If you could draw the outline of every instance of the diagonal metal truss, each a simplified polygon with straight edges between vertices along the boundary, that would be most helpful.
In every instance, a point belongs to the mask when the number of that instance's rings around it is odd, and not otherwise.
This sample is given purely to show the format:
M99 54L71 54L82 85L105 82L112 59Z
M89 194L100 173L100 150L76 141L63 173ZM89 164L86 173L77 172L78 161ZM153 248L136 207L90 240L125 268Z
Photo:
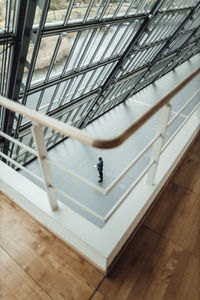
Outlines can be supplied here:
M10 98L40 112L51 116L76 127L83 128L89 123L176 67L194 55L200 52L200 1L196 0L140 0L122 0L118 2L114 0L104 0L96 1L92 0L87 3L64 0L51 0L26 1L26 6L22 0L6 0L5 5L5 20L0 16L0 49L4 54L0 54L1 95L5 94ZM14 115L7 111L1 111L1 128L9 134L17 137L28 145L33 147L33 141L29 122L21 116ZM22 164L27 162L33 157L18 147L11 144L3 140L4 151ZM60 135L44 128L44 132L47 145L49 149L64 138ZM12 14L16 17L11 18Z

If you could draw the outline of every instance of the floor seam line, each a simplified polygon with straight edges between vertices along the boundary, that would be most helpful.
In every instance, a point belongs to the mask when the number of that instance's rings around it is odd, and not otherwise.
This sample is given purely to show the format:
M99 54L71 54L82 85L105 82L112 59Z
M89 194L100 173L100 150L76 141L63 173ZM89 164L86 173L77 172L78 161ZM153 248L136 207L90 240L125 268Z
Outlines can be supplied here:
M89 298L88 300L92 300L99 288L103 282L106 277L105 274L95 289L92 294Z
M26 275L40 288L50 299L55 300L42 288L44 287L40 287L42 286L34 280L26 271L16 260L3 246L4 245L0 245L0 246L6 253L18 266L21 270L23 270Z

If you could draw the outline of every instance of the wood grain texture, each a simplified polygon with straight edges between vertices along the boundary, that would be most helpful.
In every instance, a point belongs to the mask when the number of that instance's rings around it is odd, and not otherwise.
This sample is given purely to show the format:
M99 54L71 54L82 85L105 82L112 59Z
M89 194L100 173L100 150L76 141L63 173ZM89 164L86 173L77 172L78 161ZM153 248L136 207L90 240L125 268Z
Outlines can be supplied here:
M104 278L100 273L46 229L39 224L9 199L0 193L0 284L0 299L5 300L45 299L62 300L86 300L190 300L200 300L200 294L200 193L200 141L198 137L181 164L141 227L136 234L108 277Z
M88 299L95 289L103 276L93 267L73 251L46 229L39 224L27 214L11 201L1 194L0 209L1 230L0 244L6 251L18 264L25 273L53 299Z
M189 152L183 161L181 165L176 173L176 176L173 177L173 182L188 189L193 192L200 194L200 156L195 153L191 152Z
M13 299L27 300L28 299L33 300L37 299L46 300L52 299L29 277L15 261L0 247L0 299L4 299L8 300Z
M189 251L198 257L200 257L200 224L199 220L200 204L200 197L198 194L190 192L190 191L180 186L173 183L170 183L160 199L159 200L156 206L146 220L145 223L148 227L157 232L177 245L178 245Z
M109 278L105 279L99 289L100 293L104 296L105 299L134 299L162 299L164 296L167 288L182 255L184 250L180 247L175 245L170 241L164 238L161 238L159 234L154 232L146 227L142 226L118 263L112 271Z
M200 213L200 197L199 193L200 189L200 140L198 137L187 155L160 197L150 213L117 264L112 271L109 277L105 279L98 290L98 294L94 295L93 299L98 300L141 300L177 300L200 299Z

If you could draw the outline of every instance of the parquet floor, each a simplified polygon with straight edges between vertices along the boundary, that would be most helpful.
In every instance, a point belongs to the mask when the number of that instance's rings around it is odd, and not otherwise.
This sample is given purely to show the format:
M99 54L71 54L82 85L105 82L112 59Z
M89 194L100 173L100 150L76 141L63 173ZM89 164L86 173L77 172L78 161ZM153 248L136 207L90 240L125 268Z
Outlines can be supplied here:
M200 300L200 137L198 137L155 205L112 271L109 277L105 277L89 264L82 259L62 242L40 225L16 205L2 194L0 196L0 300L7 300L29 300L52 299L57 300L70 299L115 300Z

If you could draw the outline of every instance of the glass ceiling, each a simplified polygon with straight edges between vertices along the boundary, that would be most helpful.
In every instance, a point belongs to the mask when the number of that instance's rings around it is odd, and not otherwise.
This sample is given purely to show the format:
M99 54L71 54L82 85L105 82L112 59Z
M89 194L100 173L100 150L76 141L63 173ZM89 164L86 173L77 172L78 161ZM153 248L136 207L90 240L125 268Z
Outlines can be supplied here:
M176 67L200 51L200 1L194 0L150 0L133 0L121 1L91 0L69 1L65 0L37 1L0 0L0 84L1 94L21 103L43 114L47 114L64 122L79 128L83 128L93 120L120 103L124 101L140 90ZM19 115L12 116L8 112L1 110L1 130L13 135L33 148L33 141L29 121ZM10 144L4 147L4 151L23 165L33 157L17 146ZM44 129L47 146L51 147L64 138L52 130Z

